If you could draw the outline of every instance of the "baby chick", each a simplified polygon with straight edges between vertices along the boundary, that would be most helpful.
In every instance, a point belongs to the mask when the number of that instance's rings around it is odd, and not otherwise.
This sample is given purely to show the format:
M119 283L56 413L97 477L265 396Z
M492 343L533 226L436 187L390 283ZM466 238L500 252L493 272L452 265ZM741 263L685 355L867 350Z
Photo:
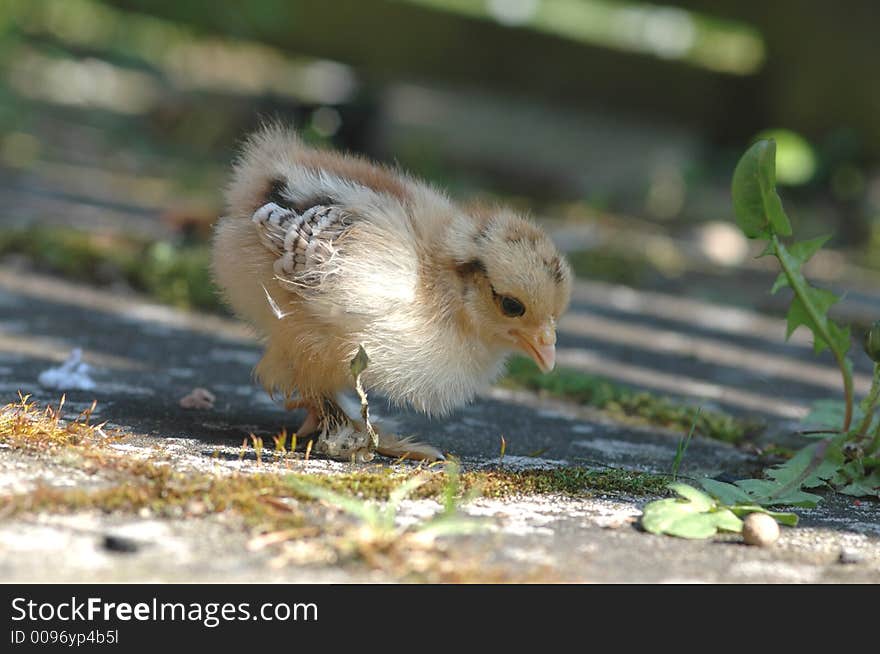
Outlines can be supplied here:
M502 372L505 358L513 351L525 352L545 373L555 366L556 322L569 305L571 269L543 231L510 210L485 206L459 206L438 190L407 175L354 156L306 147L291 130L272 124L247 138L226 193L227 211L217 225L213 246L213 273L230 306L265 338L265 352L254 373L269 393L288 397L288 408L307 408L307 418L297 433L300 439L316 433L318 449L333 431L362 435L365 427L342 409L340 394L354 387L349 364L361 344L371 360L362 380L367 389L430 415L441 415L466 402ZM443 458L435 448L380 432L378 452L386 455L430 459ZM360 444L342 448L325 447L323 452L346 459Z

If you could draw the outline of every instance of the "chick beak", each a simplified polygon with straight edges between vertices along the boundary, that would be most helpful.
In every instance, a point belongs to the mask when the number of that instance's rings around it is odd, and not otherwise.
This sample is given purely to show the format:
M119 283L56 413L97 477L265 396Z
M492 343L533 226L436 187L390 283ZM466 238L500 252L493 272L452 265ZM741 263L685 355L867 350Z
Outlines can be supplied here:
M547 373L553 370L555 366L556 350L556 331L554 322L547 322L534 332L525 334L517 330L511 330L512 334L516 339L521 349L533 359L543 373Z

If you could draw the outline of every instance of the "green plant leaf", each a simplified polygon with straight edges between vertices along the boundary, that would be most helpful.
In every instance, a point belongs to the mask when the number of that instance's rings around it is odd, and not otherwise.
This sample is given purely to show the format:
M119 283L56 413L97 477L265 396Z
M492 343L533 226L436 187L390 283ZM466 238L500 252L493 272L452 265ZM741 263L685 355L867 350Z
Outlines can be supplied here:
M824 235L811 239L797 242L789 246L788 250L791 256L799 262L798 270L808 261L830 240L831 235Z
M644 529L651 533L659 534L666 533L667 528L687 516L698 513L696 507L689 502L683 502L674 498L652 501L644 507L641 522Z
M720 530L729 531L741 531L742 522L726 507L716 508L715 499L688 484L674 483L668 487L685 499L670 498L651 502L644 508L641 522L644 529L650 533L661 534L694 539L710 537Z
M873 471L870 475L858 477L842 488L838 491L847 495L859 497L868 496L880 497L880 468Z
M703 539L713 536L720 530L724 531L739 532L742 528L742 522L730 511L726 509L721 511L706 513L698 513L685 516L667 526L665 533L672 536L691 539Z
M742 523L731 511L725 508L717 511L699 511L694 503L671 499L650 502L643 510L642 525L646 531L656 534L665 534L678 537L694 539L708 538L716 534L719 530L736 532L741 531Z
M369 364L369 358L362 345L359 345L357 353L352 359L350 363L350 370L353 378L357 379L367 368Z
M802 419L801 424L806 427L827 427L831 430L839 430L843 423L846 407L843 401L827 399L823 399L815 402L811 405L810 411L806 417ZM860 421L864 415L857 406L854 411L854 421Z
M766 472L767 476L781 486L790 485L803 475L812 462L815 453L820 444L815 443L801 449L790 459L784 463L770 468ZM843 465L845 461L839 444L832 443L827 447L820 465L799 483L801 487L808 488L823 486Z
M748 238L769 238L773 232L783 236L791 235L791 227L775 188L776 181L775 166L776 145L774 140L758 140L747 150L738 163L734 172L732 183L732 192L734 208L738 225Z
M754 503L768 506L779 505L798 506L806 508L815 508L821 500L821 496L796 490L779 497L773 497L774 493L779 492L780 486L777 482L768 480L747 479L738 481L736 485L748 493Z
M788 279L788 277L784 272L780 272L777 277L771 289L771 294L776 294L780 289L785 288L790 286Z
M787 252L792 269L800 272L802 266L814 256L827 242L831 238L830 235L824 235L816 238L796 243L788 247ZM770 293L775 294L782 288L790 286L789 279L785 272L781 272L776 279ZM770 243L765 254L777 254L775 247Z
M754 500L744 491L735 485L707 478L702 478L700 483L706 491L724 505L733 505L745 503L750 503Z
M831 346L833 350L843 353L849 352L851 344L851 331L849 327L841 327L829 319L828 324L828 328L831 339ZM851 374L852 363L847 358L846 365Z
M804 290L805 299L813 305L820 316L818 320L814 320L801 297L797 294L792 301L787 316L787 326L786 339L790 337L799 326L806 326L814 333L814 348L817 354L823 350L829 345L821 335L821 330L827 329L828 321L826 315L828 311L839 299L836 295L829 291L807 287Z
M689 501L697 511L707 511L713 508L716 503L714 499L705 493L689 485L681 483L670 483L669 488Z
M871 496L880 497L880 486L876 487L871 487L860 481L854 481L840 489L839 492L846 495L858 497L864 497Z
M719 531L738 532L742 532L742 522L729 508L723 508L709 514L715 518L715 525Z
M827 317L828 310L841 298L829 290L811 287L799 270L802 264L800 257L810 253L811 248L816 245L813 241L801 243L798 256L794 254L781 243L776 242L775 253L783 268L783 274L786 280L784 284L777 279L774 290L783 285L789 286L796 292L787 315L787 339L799 326L806 326L814 334L814 349L817 354L829 347L843 359L850 346L850 333L848 328L842 328Z

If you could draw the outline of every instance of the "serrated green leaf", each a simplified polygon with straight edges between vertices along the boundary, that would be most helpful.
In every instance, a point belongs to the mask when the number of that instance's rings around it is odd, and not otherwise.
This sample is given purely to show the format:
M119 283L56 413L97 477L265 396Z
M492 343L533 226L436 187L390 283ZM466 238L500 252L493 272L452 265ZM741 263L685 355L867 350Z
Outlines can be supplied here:
M820 444L816 443L801 449L790 459L784 463L770 468L766 472L767 476L781 487L795 483L805 472L812 463L815 454ZM839 446L833 443L827 447L822 462L804 479L800 482L800 486L806 488L812 488L825 485L825 481L832 477L843 465L845 460Z
M841 298L829 290L811 287L801 273L802 257L807 256L820 239L814 239L794 246L800 246L795 254L780 243L776 249L776 255L783 267L783 274L786 278L786 284L794 290L795 294L787 315L787 339L799 326L805 326L814 334L814 350L819 354L829 346L837 353L845 353L849 348L849 330L840 327L827 318L828 310Z
M824 399L813 402L809 413L800 423L806 427L827 427L833 430L839 430L843 424L846 409L846 405L843 401ZM864 414L862 413L860 408L855 408L853 420L857 422L861 420Z
M753 502L767 506L780 505L800 506L806 508L815 508L822 499L820 496L802 491L794 491L783 496L770 498L780 489L780 484L774 481L753 479L736 481L738 486L749 494Z
M737 223L747 238L769 238L774 230L778 235L787 236L791 234L791 227L775 188L775 159L776 149L775 140L759 140L748 149L739 161L734 172L732 183L732 196Z
M765 243L765 247L757 257L759 258L771 255L776 256L776 243L771 240Z
M838 491L844 494L858 497L867 496L871 496L880 497L880 469L876 469L869 475L854 479L848 484Z
M849 327L842 327L833 321L828 319L827 326L831 339L831 345L832 349L838 352L846 352L850 349L851 341L851 331ZM851 367L851 363L847 359L847 364Z
M787 275L783 272L780 272L775 281L771 289L771 294L775 294L783 288L790 287Z
M700 483L706 491L724 505L734 505L744 503L750 503L753 499L741 489L732 484L719 481L707 478L702 478Z
M827 235L796 243L786 248L781 248L787 253L789 266L799 273L802 266L814 256L817 251L830 239L830 235ZM779 273L771 289L771 294L775 294L781 289L791 286L787 275L784 271ZM775 247L771 242L764 254L777 254Z
M787 323L786 339L788 339L798 327L805 326L813 333L814 341L814 350L819 354L830 345L821 334L828 329L829 323L826 315L831 306L838 301L838 297L831 292L806 286L804 293L806 300L812 304L818 317L818 321L815 321L802 300L801 295L797 295L793 298L786 317ZM835 340L834 345L838 344L840 340Z
M798 242L793 244L788 247L788 251L795 260L799 262L798 270L808 261L829 241L832 235L825 235L816 238Z
M689 485L681 483L671 483L669 488L692 503L697 511L706 511L714 507L716 503L713 498L699 490Z
M862 482L856 481L849 484L839 489L839 492L846 495L857 497L864 497L873 496L880 497L880 488L873 488L866 485Z

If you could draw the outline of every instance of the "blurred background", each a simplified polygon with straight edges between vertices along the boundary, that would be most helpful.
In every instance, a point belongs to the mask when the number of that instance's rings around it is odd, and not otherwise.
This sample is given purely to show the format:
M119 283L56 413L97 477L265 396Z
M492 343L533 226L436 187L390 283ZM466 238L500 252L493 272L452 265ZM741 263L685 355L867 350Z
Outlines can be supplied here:
M210 3L175 0L2 0L0 14L0 254L4 260L102 284L145 291L176 305L221 311L207 276L207 244L212 221L222 212L221 190L239 139L263 118L279 117L298 126L308 141L355 151L405 167L465 199L480 196L504 200L545 222L582 277L778 313L786 300L768 295L772 262L761 260L733 226L728 183L739 155L757 135L775 135L783 199L802 238L833 231L832 250L817 258L809 272L822 284L849 289L837 311L862 326L877 316L868 292L880 286L880 45L877 36L880 19L874 0L816 3L791 0L680 0L661 3L602 0L221 0Z

